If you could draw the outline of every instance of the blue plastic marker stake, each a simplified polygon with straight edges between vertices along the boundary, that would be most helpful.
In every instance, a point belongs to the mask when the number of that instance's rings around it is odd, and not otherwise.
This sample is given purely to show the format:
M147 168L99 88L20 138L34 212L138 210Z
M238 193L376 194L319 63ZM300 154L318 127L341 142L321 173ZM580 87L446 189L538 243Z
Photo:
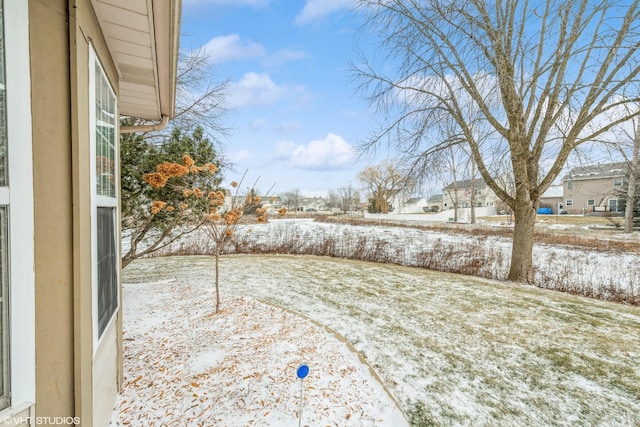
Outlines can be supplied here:
M300 402L299 415L299 427L301 426L302 420L303 398L303 392L304 388L303 383L304 378L306 378L309 372L309 367L305 364L301 364L297 369L296 373L298 378L301 380Z

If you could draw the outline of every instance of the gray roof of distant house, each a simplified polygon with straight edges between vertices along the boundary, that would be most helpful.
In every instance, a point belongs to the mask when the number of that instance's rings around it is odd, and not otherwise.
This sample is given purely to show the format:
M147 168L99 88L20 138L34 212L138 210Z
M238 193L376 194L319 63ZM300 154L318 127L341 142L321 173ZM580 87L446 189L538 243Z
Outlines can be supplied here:
M568 174L563 177L562 181L592 179L609 178L625 176L628 170L628 164L622 162L599 164L572 168Z
M482 188L486 187L486 183L481 179L476 179L474 180L464 180L456 181L443 188L444 191L447 191L456 189L460 189L471 188L473 182L474 188Z
M415 197L411 198L409 198L406 202L406 204L416 204L420 201L424 199L423 198Z
M429 197L427 201L430 203L435 203L444 201L443 200L443 194L437 194Z

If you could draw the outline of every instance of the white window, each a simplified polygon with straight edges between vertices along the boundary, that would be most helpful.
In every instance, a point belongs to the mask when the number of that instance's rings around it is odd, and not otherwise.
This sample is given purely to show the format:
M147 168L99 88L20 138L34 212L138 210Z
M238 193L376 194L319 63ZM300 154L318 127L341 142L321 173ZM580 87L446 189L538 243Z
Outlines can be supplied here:
M28 407L35 399L35 302L33 184L33 175L29 53L28 2L0 1L0 408L10 413Z
M568 181L567 184L567 189L569 189L569 190L574 188L574 184L573 181Z
M608 203L609 205L610 211L615 212L619 211L618 210L618 200L616 199L609 199Z
M91 130L92 166L92 219L92 246L94 351L102 335L114 319L118 308L119 268L118 221L117 176L119 164L117 125L116 121L118 116L116 98L107 78L93 50L91 50L90 61L90 84L91 90L90 115L92 122Z
M571 199L567 199L565 202L565 206L573 206L573 200Z
M617 177L613 179L613 185L616 186L623 186L623 182L624 182L622 177Z
M587 206L595 206L595 200L593 199L588 199L587 202Z

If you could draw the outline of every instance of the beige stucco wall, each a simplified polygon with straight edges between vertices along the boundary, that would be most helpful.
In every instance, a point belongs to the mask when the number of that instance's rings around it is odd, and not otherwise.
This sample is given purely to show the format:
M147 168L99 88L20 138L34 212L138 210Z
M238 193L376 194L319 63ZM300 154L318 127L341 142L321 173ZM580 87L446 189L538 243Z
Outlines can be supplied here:
M69 54L66 0L31 0L29 4L33 135L35 240L36 382L36 416L63 417L74 416L74 354L73 350L74 334L73 303L73 218L72 214L70 101L69 92Z
M107 334L109 343L100 347L107 350L94 352L92 311L91 230L91 204L90 169L92 160L90 154L89 87L89 45L93 46L110 80L115 81L116 74L89 0L29 0L30 30L33 137L35 216L36 328L36 417L79 417L83 426L104 425L105 415L113 406L120 373L118 369L121 352L120 318ZM94 423L94 416L102 421Z
M622 187L614 187L614 178L602 178L600 179L578 180L573 180L573 189L568 189L568 181L564 182L564 196L565 210L571 214L582 214L593 210L588 206L587 201L592 198L596 206L608 206L609 199L617 199L620 197L616 194ZM566 205L566 200L573 200L573 206Z

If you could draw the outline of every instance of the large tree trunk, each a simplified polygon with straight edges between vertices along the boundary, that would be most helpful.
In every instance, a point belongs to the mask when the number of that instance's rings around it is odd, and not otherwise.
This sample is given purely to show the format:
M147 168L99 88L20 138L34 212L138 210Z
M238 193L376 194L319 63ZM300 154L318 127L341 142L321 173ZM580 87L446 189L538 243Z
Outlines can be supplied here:
M508 280L533 284L534 280L533 257L534 230L536 215L536 211L535 206L528 201L517 203L514 210L515 222L511 262Z
M634 222L634 214L635 200L638 176L638 169L640 145L640 123L635 132L634 144L632 158L629 167L629 176L625 214L625 227L624 232L629 233L633 232Z

